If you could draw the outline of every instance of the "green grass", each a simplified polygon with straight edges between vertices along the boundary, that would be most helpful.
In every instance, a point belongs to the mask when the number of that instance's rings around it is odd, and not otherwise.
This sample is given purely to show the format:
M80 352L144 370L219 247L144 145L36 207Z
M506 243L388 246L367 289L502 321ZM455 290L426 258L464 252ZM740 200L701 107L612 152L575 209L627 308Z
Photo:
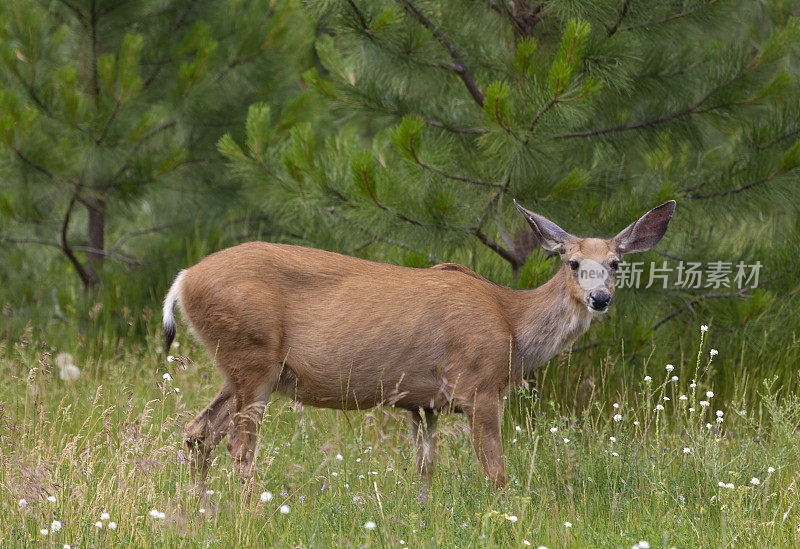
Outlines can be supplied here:
M358 413L303 408L274 396L262 427L254 493L248 498L221 443L204 487L192 482L181 429L211 398L221 382L210 361L184 334L179 351L194 360L185 371L165 360L152 336L146 344L118 344L118 355L76 360L83 373L74 384L60 380L51 348L29 342L35 338L28 332L17 340L0 342L0 476L0 546L222 546L468 546L629 547L643 539L653 547L796 546L800 543L798 437L800 405L797 397L754 379L734 383L739 393L707 397L706 375L724 358L725 349L710 362L708 342L701 343L699 354L676 364L673 372L642 358L628 368L620 357L606 358L576 382L570 357L554 360L536 376L537 389L517 388L509 395L504 417L504 442L510 487L496 491L485 480L476 463L464 418L454 415L441 418L436 478L427 494L411 470L413 457L403 413L386 407ZM633 371L651 371L652 381L633 379ZM270 491L274 498L264 504L258 494ZM165 514L163 520L149 515L153 508ZM715 423L715 410L723 411L723 422ZM107 512L102 530L94 525ZM53 533L53 520L64 524Z

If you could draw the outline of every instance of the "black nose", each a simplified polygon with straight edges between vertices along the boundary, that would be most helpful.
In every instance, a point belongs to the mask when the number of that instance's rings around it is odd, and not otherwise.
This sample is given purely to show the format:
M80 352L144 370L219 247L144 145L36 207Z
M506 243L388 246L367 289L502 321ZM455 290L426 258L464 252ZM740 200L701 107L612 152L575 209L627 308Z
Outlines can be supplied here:
M601 310L605 308L610 304L612 297L609 293L603 292L593 292L590 295L591 304L594 309Z

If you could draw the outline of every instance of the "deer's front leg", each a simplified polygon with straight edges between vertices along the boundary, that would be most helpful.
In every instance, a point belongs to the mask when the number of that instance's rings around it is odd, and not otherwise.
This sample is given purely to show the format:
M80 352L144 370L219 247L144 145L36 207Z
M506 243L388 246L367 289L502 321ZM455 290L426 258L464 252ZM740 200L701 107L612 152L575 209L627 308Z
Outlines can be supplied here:
M417 467L417 473L421 475L427 485L430 486L433 473L436 448L435 433L437 421L437 417L431 409L421 409L409 411L410 435L414 443L416 449Z
M471 436L476 453L483 467L485 475L498 487L503 487L506 483L506 476L503 457L500 423L501 418L500 414L501 404L498 394L485 395L477 393L471 403L461 406L468 418L471 430Z

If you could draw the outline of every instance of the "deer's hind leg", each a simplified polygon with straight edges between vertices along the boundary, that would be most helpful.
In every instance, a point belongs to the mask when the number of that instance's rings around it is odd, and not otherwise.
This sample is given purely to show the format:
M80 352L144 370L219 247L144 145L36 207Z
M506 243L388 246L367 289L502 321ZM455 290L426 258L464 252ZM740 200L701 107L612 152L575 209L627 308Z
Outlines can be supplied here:
M193 460L192 472L194 477L203 478L206 474L210 454L218 444L226 435L231 424L234 404L234 391L230 380L226 379L218 393L205 409L186 425L185 429L186 437L185 441Z
M251 362L250 368L239 364L236 372L231 376L235 395L235 411L231 428L228 434L228 449L234 461L234 466L238 474L248 480L252 475L253 465L257 452L259 428L270 397L277 384L281 372L282 364L273 357L264 357L264 361Z
M436 449L435 433L437 422L437 417L431 409L409 410L410 435L414 443L416 449L417 473L421 475L428 487L432 479Z

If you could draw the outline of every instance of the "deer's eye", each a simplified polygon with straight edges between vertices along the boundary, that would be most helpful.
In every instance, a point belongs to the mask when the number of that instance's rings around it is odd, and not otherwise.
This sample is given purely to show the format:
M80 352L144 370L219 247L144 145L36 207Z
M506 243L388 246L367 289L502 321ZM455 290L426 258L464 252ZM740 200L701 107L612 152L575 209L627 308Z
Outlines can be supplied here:
M619 266L619 261L615 260L610 263L611 270L617 270Z
M568 263L571 269L573 270L577 270L579 267L579 262L575 260L570 260Z

